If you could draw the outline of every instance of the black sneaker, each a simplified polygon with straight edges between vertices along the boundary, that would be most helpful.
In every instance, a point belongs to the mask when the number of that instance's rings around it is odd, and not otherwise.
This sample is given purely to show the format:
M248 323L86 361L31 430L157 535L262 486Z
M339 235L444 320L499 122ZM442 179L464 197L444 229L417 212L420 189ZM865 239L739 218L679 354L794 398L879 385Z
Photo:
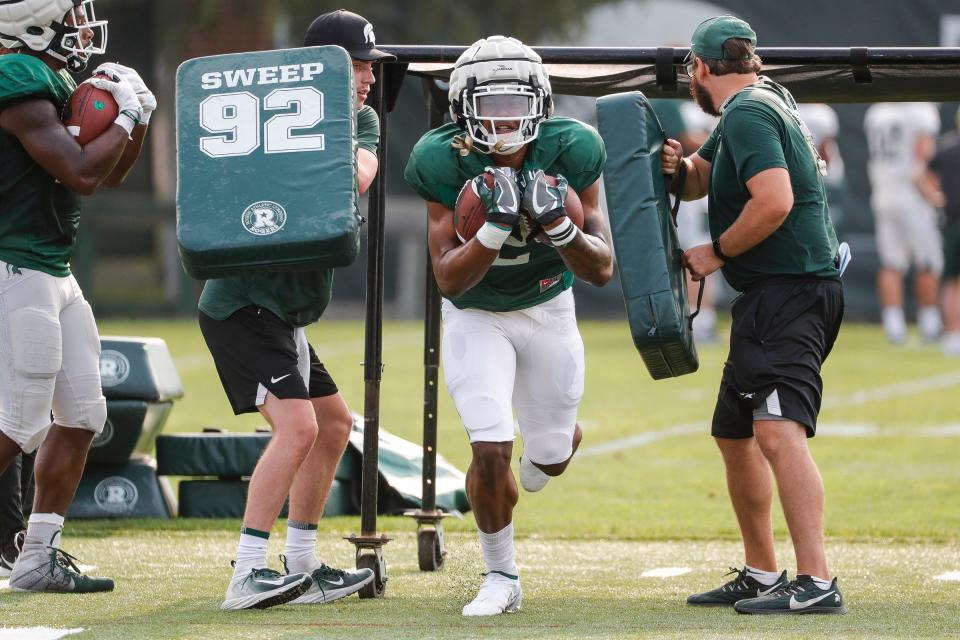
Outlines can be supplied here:
M743 570L731 567L726 575L737 574L734 579L719 587L710 591L689 596L686 604L698 606L730 606L741 600L764 596L788 585L786 571L782 572L776 583L772 585L764 585L748 574L745 567Z
M785 586L765 596L738 601L734 606L736 612L744 614L806 614L810 613L827 614L845 614L847 611L835 577L827 589L820 589L809 575L798 574L796 579Z
M19 531L14 534L9 541L0 541L0 578L4 578L9 577L22 548L25 534L25 531Z
M309 574L312 580L311 586L301 595L289 603L292 604L313 604L333 602L357 592L373 580L374 576L373 570L366 568L354 570L341 570L322 564ZM286 557L281 554L280 558L283 564L285 571L289 574Z

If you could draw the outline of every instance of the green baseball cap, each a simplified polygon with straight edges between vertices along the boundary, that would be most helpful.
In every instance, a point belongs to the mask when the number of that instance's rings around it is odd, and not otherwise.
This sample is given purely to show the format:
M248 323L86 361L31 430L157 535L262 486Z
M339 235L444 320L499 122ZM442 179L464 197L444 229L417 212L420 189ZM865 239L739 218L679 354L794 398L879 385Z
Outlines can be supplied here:
M756 46L756 35L748 23L731 15L724 15L711 18L701 23L692 34L691 50L699 56L712 59L722 59L726 58L723 46L728 39L735 38L749 40L754 47Z

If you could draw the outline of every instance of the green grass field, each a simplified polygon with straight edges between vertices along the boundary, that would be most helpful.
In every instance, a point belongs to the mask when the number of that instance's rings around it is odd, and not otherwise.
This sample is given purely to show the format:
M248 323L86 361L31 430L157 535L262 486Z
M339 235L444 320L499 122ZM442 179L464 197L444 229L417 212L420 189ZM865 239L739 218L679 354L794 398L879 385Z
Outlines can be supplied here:
M960 582L932 578L960 568L960 363L943 358L935 346L889 347L878 327L847 324L824 372L826 390L818 437L810 442L826 483L828 554L851 610L847 616L753 618L722 610L698 610L683 604L687 594L718 585L727 567L742 565L742 553L719 459L708 428L725 347L701 348L701 372L673 380L653 382L632 346L624 323L584 323L580 326L587 346L587 388L580 416L585 433L582 447L567 473L538 494L522 495L515 519L525 598L523 612L491 620L464 620L458 611L473 596L483 570L471 517L446 520L450 556L441 573L417 571L415 524L402 518L381 518L380 530L396 538L385 549L390 577L384 600L350 599L322 607L280 607L261 612L220 613L239 521L93 521L69 523L63 546L117 581L116 593L93 596L52 596L0 592L0 626L83 627L87 632L70 638L633 638L960 637ZM165 431L196 431L207 425L247 431L264 423L256 416L232 417L196 325L189 321L101 323L102 334L163 336L173 353L187 393L174 409ZM385 327L381 424L393 433L419 443L422 426L422 324L392 322ZM309 330L311 340L355 411L362 412L363 326L353 322L322 322ZM440 389L440 453L463 470L470 459L466 440L447 393ZM352 565L353 548L339 537L359 530L359 518L334 518L321 523L320 553L331 564ZM782 566L794 572L794 562L783 518L774 508ZM644 571L667 567L690 568L690 573L670 578L643 577ZM270 553L282 551L283 523L275 527Z

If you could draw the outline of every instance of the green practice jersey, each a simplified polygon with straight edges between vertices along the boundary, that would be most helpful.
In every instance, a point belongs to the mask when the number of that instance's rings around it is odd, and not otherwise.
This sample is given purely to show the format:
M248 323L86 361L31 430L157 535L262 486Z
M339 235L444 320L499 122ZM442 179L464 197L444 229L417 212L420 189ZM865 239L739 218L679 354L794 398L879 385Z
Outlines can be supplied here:
M504 244L497 259L477 285L451 301L459 308L476 308L493 311L509 311L531 307L551 299L572 285L573 277L554 248L537 242L518 226ZM404 178L408 185L424 199L453 209L458 195L465 182L482 173L487 166L495 166L492 157L475 150L464 157L452 145L455 137L465 135L455 124L446 124L425 134L414 147L405 170ZM576 120L565 118L550 118L541 123L538 138L529 145L522 170L541 169L548 175L563 175L576 192L582 192L600 177L606 160L606 155L602 140L595 129Z
M66 277L70 272L68 264L74 247L80 212L79 197L58 182L33 160L16 136L4 130L0 130L0 248L0 260L15 266L42 271L58 277ZM55 72L36 56L12 53L0 55L0 111L24 99L50 99L60 113L77 85L65 71Z
M319 319L329 303L332 294L333 268L305 271L266 271L233 277L206 280L198 305L202 312L215 319L224 320L236 311L246 306L254 305L267 309L293 326L297 327L309 325ZM376 154L379 140L379 118L372 107L364 106L357 114L357 146Z
M733 288L741 291L753 283L767 278L788 275L808 275L818 277L837 277L839 272L836 262L838 243L829 212L819 165L819 158L795 111L795 103L788 91L771 82L763 82L743 89L729 100L723 109L720 123L697 153L711 164L708 205L711 234L716 239L737 219L751 196L746 184L754 175L771 168L788 169L795 204L779 228L753 248L726 261L722 269L725 277Z

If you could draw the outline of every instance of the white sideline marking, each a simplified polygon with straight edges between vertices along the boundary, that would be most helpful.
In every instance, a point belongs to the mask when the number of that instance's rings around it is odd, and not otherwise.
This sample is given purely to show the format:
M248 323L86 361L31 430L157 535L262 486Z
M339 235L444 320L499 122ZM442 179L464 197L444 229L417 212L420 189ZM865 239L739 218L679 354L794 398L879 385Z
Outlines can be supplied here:
M641 574L641 577L665 578L681 576L691 572L691 569L686 567L667 567L663 568L658 568L645 571Z
M960 571L953 571L934 576L933 580L952 581L960 581Z
M4 590L9 588L9 580L7 579L2 579L4 580L0 580L0 590Z
M882 400L960 385L960 370L935 376L896 383L889 385L854 392L845 396L826 397L822 407L847 407ZM578 452L579 457L590 457L639 447L668 438L699 433L710 434L709 419L702 422L688 423L671 426L661 430L651 431L582 448ZM862 423L821 423L817 435L828 435L852 437L869 437L887 434L875 425ZM950 437L960 435L960 424L950 424L924 428L918 435L930 437Z
M0 640L57 640L66 636L82 632L86 629L81 628L61 629L46 627L28 627L14 628L0 627Z

